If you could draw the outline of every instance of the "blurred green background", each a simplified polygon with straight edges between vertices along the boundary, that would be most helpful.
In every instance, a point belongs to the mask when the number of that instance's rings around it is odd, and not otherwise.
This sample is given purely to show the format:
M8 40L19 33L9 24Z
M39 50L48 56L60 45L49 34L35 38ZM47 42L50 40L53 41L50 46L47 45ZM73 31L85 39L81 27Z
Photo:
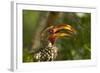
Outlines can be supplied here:
M91 59L91 14L89 13L85 13L69 12L65 12L63 17L61 18L63 19L61 19L56 20L56 21L58 25L60 20L64 23L67 24L68 24L72 26L76 29L77 33L77 35L73 38L67 38L65 37L58 40L57 39L56 45L59 49L58 56L56 60L60 61L63 60L80 60ZM39 20L38 20L42 11L27 10L23 10L23 62L33 62L33 58L29 51L30 51L32 44L32 39L34 38L37 27L38 29L39 23L38 25ZM45 12L44 10L44 14L45 16Z

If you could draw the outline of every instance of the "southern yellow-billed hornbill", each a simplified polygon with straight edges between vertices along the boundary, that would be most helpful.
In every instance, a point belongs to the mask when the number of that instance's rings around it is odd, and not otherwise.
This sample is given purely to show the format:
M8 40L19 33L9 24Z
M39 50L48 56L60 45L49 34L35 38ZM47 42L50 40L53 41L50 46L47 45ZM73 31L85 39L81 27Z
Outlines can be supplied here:
M76 35L76 31L71 25L65 24L61 24L59 25L51 26L44 30L41 34L41 40L42 46L39 50L34 53L34 57L35 61L52 61L56 59L57 55L58 49L55 45L56 40L62 37L67 36L65 37L70 37L74 35L75 33Z

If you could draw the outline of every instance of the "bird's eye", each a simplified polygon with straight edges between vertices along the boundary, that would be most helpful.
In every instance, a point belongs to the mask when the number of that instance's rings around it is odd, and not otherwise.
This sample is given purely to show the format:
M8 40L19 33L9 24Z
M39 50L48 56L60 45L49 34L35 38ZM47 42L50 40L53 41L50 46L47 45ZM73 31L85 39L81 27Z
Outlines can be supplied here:
M50 32L48 33L53 34L54 33L52 29L48 31Z

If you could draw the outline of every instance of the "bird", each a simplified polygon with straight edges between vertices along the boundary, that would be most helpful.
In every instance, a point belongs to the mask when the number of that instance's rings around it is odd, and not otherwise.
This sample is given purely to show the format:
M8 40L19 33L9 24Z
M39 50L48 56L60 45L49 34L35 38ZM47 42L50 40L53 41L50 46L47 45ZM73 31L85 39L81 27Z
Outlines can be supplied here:
M77 33L75 29L75 28L68 24L59 24L57 25L53 25L48 27L44 30L43 31L42 33L41 31L41 44L42 44L41 48L39 48L35 53L34 51L33 57L34 61L38 62L47 61L55 61L58 55L58 50L59 48L55 45L57 40L63 37L68 37L69 38L73 36Z

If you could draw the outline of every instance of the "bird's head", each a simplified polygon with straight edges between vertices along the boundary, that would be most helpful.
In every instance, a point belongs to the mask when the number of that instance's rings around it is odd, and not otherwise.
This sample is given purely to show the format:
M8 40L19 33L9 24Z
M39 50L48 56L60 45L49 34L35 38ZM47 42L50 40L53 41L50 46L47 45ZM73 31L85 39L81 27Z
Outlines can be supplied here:
M48 35L48 39L52 44L53 45L54 44L56 40L62 37L66 37L64 36L69 37L71 37L75 35L76 35L76 31L71 25L65 24L61 24L59 25L47 27L49 28L48 32L51 34Z

